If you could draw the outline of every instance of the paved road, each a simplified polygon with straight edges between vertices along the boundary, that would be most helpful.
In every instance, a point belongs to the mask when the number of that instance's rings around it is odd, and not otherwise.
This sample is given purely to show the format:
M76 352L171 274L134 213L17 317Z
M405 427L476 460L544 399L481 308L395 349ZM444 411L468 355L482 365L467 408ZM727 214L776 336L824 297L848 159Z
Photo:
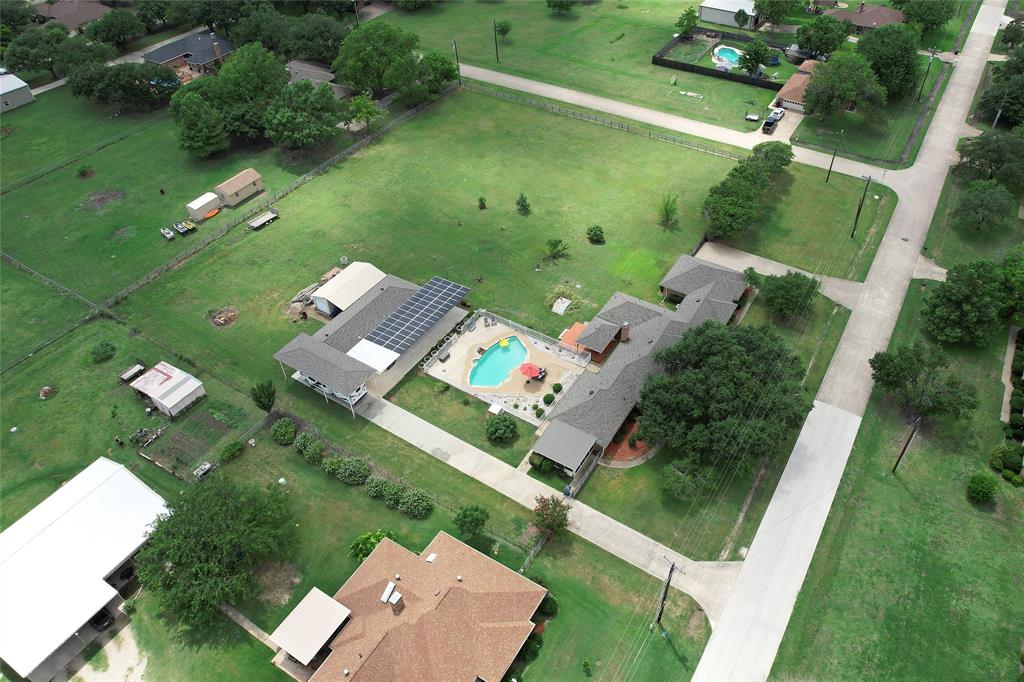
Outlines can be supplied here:
M696 599L714 626L731 585L735 582L741 562L695 562L645 536L639 532L578 501L572 501L569 528L578 535L657 578L664 579L668 569L667 559L675 561L679 569L673 577L673 585ZM367 397L360 402L357 412L378 426L529 509L534 509L536 496L558 494L554 489L386 400Z

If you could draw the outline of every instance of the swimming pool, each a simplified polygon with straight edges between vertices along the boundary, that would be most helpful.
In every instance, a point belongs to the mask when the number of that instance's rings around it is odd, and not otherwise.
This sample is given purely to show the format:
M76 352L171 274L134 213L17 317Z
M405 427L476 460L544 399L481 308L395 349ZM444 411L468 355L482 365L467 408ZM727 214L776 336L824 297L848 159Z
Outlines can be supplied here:
M470 373L469 380L470 385L484 387L496 387L503 383L516 368L525 361L528 353L526 348L517 336L509 336L507 345L503 348L498 341L491 345L475 363Z
M719 45L714 49L712 60L717 64L722 64L733 67L737 66L740 57L743 52L727 45Z

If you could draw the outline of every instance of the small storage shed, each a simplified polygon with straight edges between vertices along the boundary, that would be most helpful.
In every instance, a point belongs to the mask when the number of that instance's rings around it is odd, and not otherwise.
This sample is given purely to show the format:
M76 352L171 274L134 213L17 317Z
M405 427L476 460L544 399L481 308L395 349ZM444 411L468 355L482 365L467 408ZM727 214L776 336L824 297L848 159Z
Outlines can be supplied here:
M328 317L332 317L350 306L385 278L385 273L369 263L356 261L352 263L317 289L312 295L313 302L317 310Z
M34 101L34 97L28 84L13 74L3 73L0 77L0 101L2 101L2 111L5 112Z
M220 197L216 194L212 192L207 192L186 205L189 216L194 220L203 220L211 210L219 208L222 204Z
M206 395L202 382L193 376L165 362L162 361L130 384L135 391L151 399L156 408L162 413L170 417L174 417L200 398Z
M216 194L224 205L233 207L263 190L262 180L260 174L252 168L247 168L222 183L215 188Z

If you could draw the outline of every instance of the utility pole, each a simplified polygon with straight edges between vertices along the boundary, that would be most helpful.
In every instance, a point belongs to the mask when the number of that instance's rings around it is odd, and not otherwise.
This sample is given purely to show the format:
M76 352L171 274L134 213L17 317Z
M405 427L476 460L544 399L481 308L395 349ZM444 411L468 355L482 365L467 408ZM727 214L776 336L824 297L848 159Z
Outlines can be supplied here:
M852 230L849 238L854 239L856 227L865 201L868 188L872 179L870 175L865 178L866 181L863 193L856 212Z
M829 181L838 149L839 144L841 137L837 137L835 146L830 162L825 182L827 184ZM843 130L839 131L839 136L843 135Z
M928 75L929 75L932 62L937 51L935 48L930 48L930 55L928 64L922 82L916 101L920 102L923 92L923 90L927 81Z
M921 418L917 417L912 424L912 430L907 440L902 448L894 465L892 468L892 473L895 474L899 465L914 439L918 430Z
M494 43L495 51L496 63L500 63L498 47L496 24L496 20L492 19L492 24Z
M460 87L462 85L461 68L461 64L459 58L457 44L456 40L453 39L452 43L455 54L455 59L457 67Z
M675 562L670 562L669 572L664 584L661 592L660 601L655 623L660 626L661 621L666 602L671 579L675 569Z
M959 6L958 7L957 16L959 17L961 14L963 4L963 0L960 0Z
M357 0L352 0L353 8L355 16L357 27L359 27L360 23L358 12L359 11L358 7Z

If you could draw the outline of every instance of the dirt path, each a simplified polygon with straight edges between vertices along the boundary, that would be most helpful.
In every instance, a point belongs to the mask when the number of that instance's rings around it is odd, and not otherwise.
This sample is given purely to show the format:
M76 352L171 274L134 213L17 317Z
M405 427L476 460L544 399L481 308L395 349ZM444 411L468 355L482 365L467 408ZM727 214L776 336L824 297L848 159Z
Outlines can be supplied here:
M101 654L95 655L91 664L80 656L67 668L64 675L57 675L54 682L66 682L71 679L77 682L143 682L149 658L139 648L129 622L103 645Z

